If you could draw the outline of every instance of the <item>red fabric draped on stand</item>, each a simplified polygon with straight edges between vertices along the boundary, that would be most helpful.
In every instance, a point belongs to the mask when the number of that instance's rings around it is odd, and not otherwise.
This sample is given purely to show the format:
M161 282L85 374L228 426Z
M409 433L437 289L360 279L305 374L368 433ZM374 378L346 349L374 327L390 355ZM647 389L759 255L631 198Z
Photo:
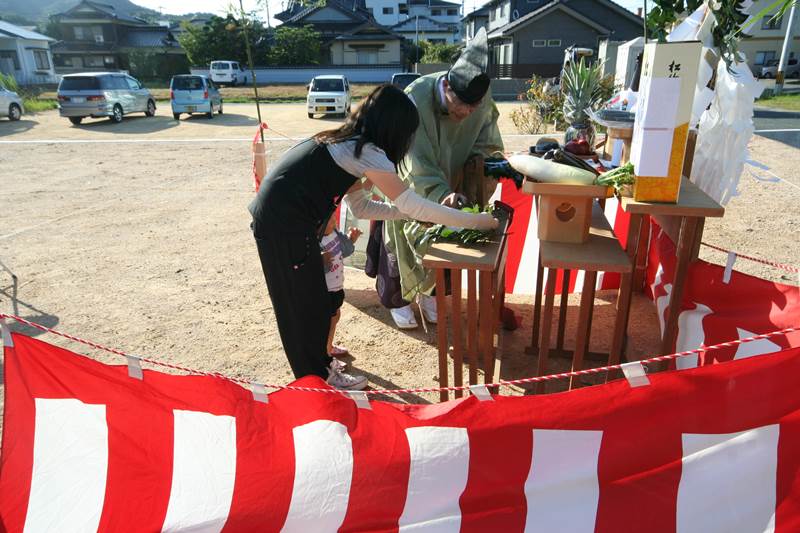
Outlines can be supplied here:
M639 531L658 532L799 531L800 527L800 348L730 362L649 376L651 384L632 389L626 380L548 396L503 397L481 402L475 396L438 405L403 405L373 401L367 410L341 394L281 390L269 395L267 403L255 401L251 392L227 380L206 376L176 376L145 369L143 381L129 377L127 366L109 366L30 337L13 334L13 347L5 347L5 407L0 484L0 523L6 531L281 531L394 531L412 527L420 531ZM322 380L307 377L295 384L323 388Z

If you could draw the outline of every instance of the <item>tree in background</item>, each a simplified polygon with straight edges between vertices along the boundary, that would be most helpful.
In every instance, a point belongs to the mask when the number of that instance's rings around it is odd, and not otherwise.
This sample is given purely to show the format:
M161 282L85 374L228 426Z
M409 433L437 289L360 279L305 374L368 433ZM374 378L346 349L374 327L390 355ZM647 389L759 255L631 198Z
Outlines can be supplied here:
M224 59L238 61L243 64L247 65L247 56L241 20L229 14L225 17L214 16L205 25L201 26L184 23L185 32L179 37L179 41L185 52L190 64L198 66L207 66L211 61ZM269 51L268 39L270 34L258 18L248 17L247 22L247 31L253 47L254 61L265 60Z
M442 63L451 64L456 61L460 54L460 49L459 45L454 44L436 43L432 43L428 41L420 41L419 46L423 53L421 57L420 63Z
M301 28L279 26L275 32L272 46L269 52L270 63L278 65L310 65L320 63L321 53L321 36L312 26L308 25Z

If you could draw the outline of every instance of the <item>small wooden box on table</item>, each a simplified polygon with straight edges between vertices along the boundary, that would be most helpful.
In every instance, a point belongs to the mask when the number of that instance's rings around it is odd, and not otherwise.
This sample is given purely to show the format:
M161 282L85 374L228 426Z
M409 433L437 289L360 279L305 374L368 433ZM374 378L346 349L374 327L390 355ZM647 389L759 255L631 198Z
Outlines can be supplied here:
M478 384L478 369L480 364L484 372L484 383L493 382L495 367L494 336L499 326L499 315L504 296L507 227L510 221L500 219L500 225L490 242L472 245L444 242L434 243L423 258L423 266L434 271L436 278L437 325L439 364L439 383L441 387L448 387L448 328L452 333L454 369L453 386L463 386L463 370L465 347L469 365L469 385ZM462 322L462 269L466 273L467 283L466 322ZM441 391L440 401L448 400L448 391ZM455 391L455 398L463 397L462 391ZM464 337L464 326L466 326L466 344ZM446 296L448 289L448 277L450 297ZM448 298L451 305L447 305Z
M597 275L599 271L608 272L630 273L633 267L632 262L622 249L599 206L595 203L593 207L588 239L585 243L565 243L540 241L539 263L534 310L534 322L530 352L538 353L537 375L546 375L550 349L550 342L553 320L553 312L556 284L556 269L564 269L556 349L561 353L567 353L564 349L564 339L570 270L584 270L584 277L572 364L572 371L582 370L584 358L588 355ZM624 328L623 315L618 309L614 327L615 331ZM543 311L541 305L544 268L549 269L546 286L544 290L545 299ZM619 360L619 353L612 350L608 355L608 364L616 364ZM537 384L537 393L544 392L544 382ZM570 388L577 384L576 380L570 379Z
M647 243L646 226L643 222L645 216L651 215L676 244L676 266L672 282L661 348L661 354L673 352L678 332L678 320L689 264L698 257L705 217L723 217L724 208L684 177L681 184L677 203L662 203L637 201L632 198L622 198L621 209L631 215L626 248L628 255L635 264L634 272L623 274L621 281L619 307L624 313L622 329L615 331L612 343L612 352L624 352L628 318L632 292L642 287L646 263Z

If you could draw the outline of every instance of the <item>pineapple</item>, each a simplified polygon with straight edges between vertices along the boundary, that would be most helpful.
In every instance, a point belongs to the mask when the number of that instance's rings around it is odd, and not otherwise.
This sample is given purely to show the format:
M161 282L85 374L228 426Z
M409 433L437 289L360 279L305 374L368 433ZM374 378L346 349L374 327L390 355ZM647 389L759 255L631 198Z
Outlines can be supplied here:
M592 143L594 136L594 130L590 123L586 112L587 108L593 108L602 103L606 96L603 84L602 66L599 62L592 65L587 65L582 57L579 61L570 63L564 68L561 79L561 89L564 97L563 110L564 118L570 126L567 132L566 142L576 138L584 137L587 142Z

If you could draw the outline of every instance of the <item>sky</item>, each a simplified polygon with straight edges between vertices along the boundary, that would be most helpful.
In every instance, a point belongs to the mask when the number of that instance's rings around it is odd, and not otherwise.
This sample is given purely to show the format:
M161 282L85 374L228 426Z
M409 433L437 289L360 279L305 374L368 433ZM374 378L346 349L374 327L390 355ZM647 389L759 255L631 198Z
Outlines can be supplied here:
M192 12L208 12L216 14L224 14L231 2L227 0L133 0L136 4L166 13L173 14L182 14ZM259 4L256 0L242 0L246 11L257 9L263 19L267 19L263 1ZM644 0L614 0L619 4L634 12L638 7L642 7ZM286 0L269 0L270 17L281 11ZM465 2L465 12L468 13L484 4L487 0L460 0ZM272 24L276 25L280 22L272 18ZM238 0L233 0L234 4L238 9ZM459 0L451 0L458 3Z

